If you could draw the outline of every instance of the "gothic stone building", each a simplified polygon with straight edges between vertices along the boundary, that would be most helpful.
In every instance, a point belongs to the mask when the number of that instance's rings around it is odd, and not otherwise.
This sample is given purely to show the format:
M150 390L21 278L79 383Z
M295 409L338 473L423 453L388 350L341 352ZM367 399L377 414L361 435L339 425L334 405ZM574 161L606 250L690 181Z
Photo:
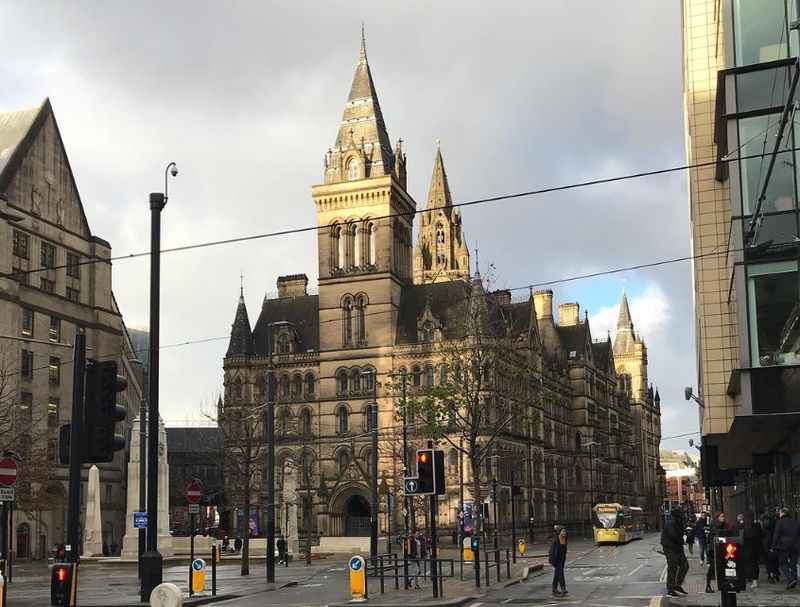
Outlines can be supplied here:
M44 558L56 543L65 542L67 467L58 463L58 427L70 420L72 396L72 347L77 332L86 334L89 358L116 359L129 387L118 397L118 403L135 408L128 416L129 422L140 403L142 379L140 366L133 364L135 353L112 292L112 263L94 260L111 257L111 245L91 231L50 102L46 100L36 108L0 113L0 276L0 420L2 450L12 450L21 457L12 547L18 558ZM109 547L120 544L125 527L125 453L118 453L113 463L100 466L103 542Z
M458 328L471 303L478 299L485 308L484 327L494 337L511 338L514 354L498 369L486 400L487 408L502 406L519 417L502 432L496 444L497 457L486 459L485 480L495 477L506 489L498 495L500 521L510 522L509 486L513 469L523 490L516 498L517 525L587 521L591 502L612 501L656 507L647 496L657 495L659 400L647 383L646 346L634 332L626 300L623 296L617 340L594 340L577 303L560 304L555 320L552 291L540 291L515 302L508 291L487 292L478 272L473 277L460 212L454 207L441 151L437 150L426 209L422 213L417 245L412 247L413 218L418 206L407 190L406 159L400 142L391 146L363 45L334 146L325 153L323 183L311 188L318 219L318 294L309 293L306 274L279 277L277 296L266 296L252 330L243 296L239 299L224 365L225 398L221 410L266 402L266 375L272 371L277 379L276 438L276 474L279 490L290 460L298 471L301 529L315 536L368 535L370 443L366 411L375 390L379 409L379 484L399 495L402 462L394 394L385 387L405 371L410 391L438 382L438 344L463 337ZM455 526L459 501L459 467L468 468L452 448L447 455L448 493L440 502L440 524ZM399 507L395 505L390 515L394 530L401 522ZM522 374L538 378L531 385L514 380ZM389 519L385 512L379 516L382 533ZM465 476L466 498L471 499L468 472ZM278 524L282 527L283 508L278 509Z

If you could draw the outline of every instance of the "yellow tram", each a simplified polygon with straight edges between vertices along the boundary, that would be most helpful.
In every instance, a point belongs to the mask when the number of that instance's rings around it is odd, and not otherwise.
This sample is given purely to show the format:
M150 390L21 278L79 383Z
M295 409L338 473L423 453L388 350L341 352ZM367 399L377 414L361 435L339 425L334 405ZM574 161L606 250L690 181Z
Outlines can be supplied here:
M592 510L592 518L594 529L594 539L597 544L612 543L625 543L634 539L642 538L644 534L644 513L641 508L625 506L617 503L596 504Z

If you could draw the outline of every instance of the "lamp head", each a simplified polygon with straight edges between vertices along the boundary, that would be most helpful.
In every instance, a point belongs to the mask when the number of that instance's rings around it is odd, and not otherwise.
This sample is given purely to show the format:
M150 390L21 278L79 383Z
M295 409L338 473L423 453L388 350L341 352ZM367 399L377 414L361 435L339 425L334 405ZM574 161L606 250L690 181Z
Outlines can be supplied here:
M689 387L685 387L684 392L686 402L687 401L691 400L693 394L693 390L691 386L687 386Z
M177 166L173 164L170 169L170 174L174 177L176 177L178 174L178 170Z

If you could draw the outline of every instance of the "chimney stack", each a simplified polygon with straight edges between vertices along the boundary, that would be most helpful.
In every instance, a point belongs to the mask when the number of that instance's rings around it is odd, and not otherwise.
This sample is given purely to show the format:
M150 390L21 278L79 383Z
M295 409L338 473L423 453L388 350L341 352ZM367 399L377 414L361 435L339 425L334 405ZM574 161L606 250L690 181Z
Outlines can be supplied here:
M278 297L283 298L305 296L307 295L307 289L308 279L305 274L297 274L278 277L277 281Z
M579 314L580 312L578 303L563 303L559 305L559 323L561 327L572 326L579 324Z
M546 290L534 291L534 303L536 314L538 319L551 318L553 317L553 290Z

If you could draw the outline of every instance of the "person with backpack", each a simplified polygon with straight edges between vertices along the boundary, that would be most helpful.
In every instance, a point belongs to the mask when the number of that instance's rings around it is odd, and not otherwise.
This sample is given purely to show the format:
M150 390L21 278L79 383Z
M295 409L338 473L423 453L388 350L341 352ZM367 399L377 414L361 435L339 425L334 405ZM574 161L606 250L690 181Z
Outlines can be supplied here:
M694 528L694 536L698 543L699 549L699 553L701 564L705 563L707 551L707 535L708 521L707 516L704 512L696 522Z
M687 559L684 550L684 522L683 513L680 508L675 508L671 511L669 520L664 525L661 536L661 543L667 563L668 569L666 584L668 595L674 597L689 594L683 589L682 584L689 568Z
M784 507L779 510L779 518L774 529L772 541L772 545L777 553L781 570L787 581L786 589L793 589L797 584L798 547L800 546L800 525L791 515L789 509Z
M741 556L744 566L744 575L746 580L751 582L751 589L757 589L760 569L759 564L762 548L762 530L759 522L755 520L754 512L748 511L743 514L741 533L742 537Z
M548 558L549 562L553 568L552 592L554 596L559 597L567 595L564 572L568 548L568 538L566 529L562 526L556 525L554 528L554 535L549 552Z
M278 561L278 565L282 564L288 568L287 540L281 535L276 542L276 547L278 551L279 560Z

